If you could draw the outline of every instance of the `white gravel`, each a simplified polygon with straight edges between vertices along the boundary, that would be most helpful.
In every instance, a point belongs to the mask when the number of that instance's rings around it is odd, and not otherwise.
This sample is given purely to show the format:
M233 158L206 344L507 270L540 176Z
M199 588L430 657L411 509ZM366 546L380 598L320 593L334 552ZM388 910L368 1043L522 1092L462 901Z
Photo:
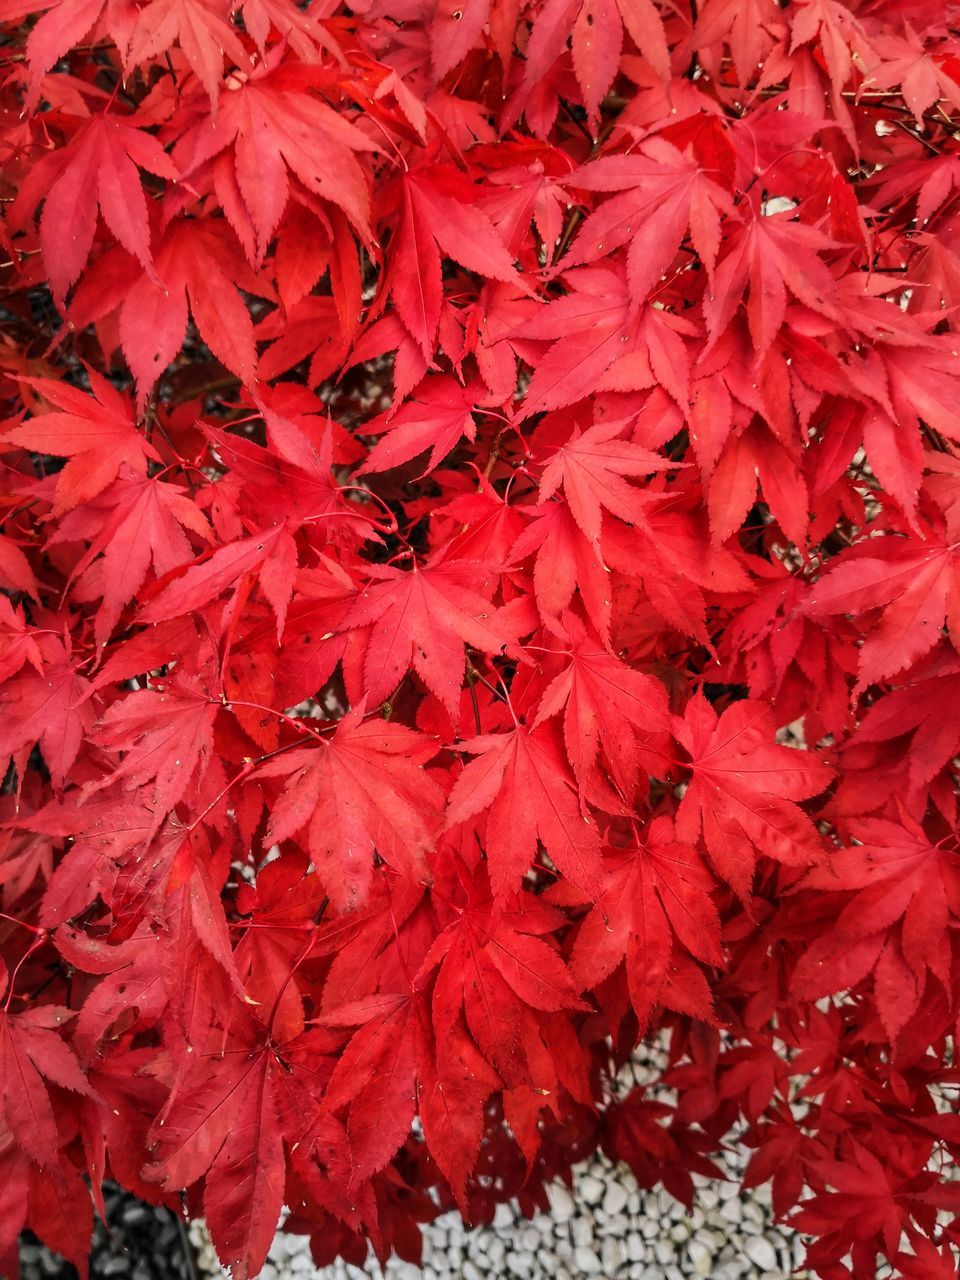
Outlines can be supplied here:
M564 1185L550 1189L551 1213L524 1220L513 1206L501 1205L492 1226L467 1229L457 1213L448 1213L425 1227L422 1269L392 1258L382 1270L373 1256L362 1269L339 1262L320 1271L312 1263L305 1237L278 1232L262 1275L264 1280L285 1280L294 1275L305 1280L361 1280L362 1276L394 1280L484 1280L505 1277L515 1280L582 1280L594 1276L610 1280L688 1280L699 1277L715 1280L782 1280L807 1274L802 1271L803 1249L799 1237L773 1224L764 1188L720 1200L716 1186L698 1178L698 1193L691 1212L664 1191L642 1192L628 1169L614 1167L599 1155L575 1172L573 1197ZM204 1274L223 1276L202 1222L191 1226Z
M466 1229L458 1213L449 1213L424 1227L423 1268L391 1258L383 1269L372 1255L363 1269L340 1262L319 1271L312 1262L305 1237L278 1232L262 1275L265 1280L362 1280L366 1277L391 1280L575 1280L697 1280L785 1280L809 1275L802 1268L804 1248L798 1235L772 1222L768 1187L740 1191L739 1178L749 1153L735 1150L717 1161L732 1181L717 1184L695 1175L696 1195L691 1211L665 1191L642 1191L627 1166L615 1167L600 1153L574 1171L574 1192L559 1182L549 1189L551 1212L525 1220L514 1205L499 1205L493 1225ZM190 1232L200 1251L200 1268L205 1275L223 1276L203 1223L193 1223ZM658 1074L654 1051L647 1049L647 1063L635 1063L627 1072L640 1084Z

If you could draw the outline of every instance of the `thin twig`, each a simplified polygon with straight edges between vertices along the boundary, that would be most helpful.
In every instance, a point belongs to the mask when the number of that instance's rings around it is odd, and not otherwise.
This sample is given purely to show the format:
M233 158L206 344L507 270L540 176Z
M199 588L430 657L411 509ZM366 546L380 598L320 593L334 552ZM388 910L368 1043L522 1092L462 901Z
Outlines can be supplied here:
M190 1280L199 1280L194 1258L192 1245L183 1219L178 1213L175 1217L188 1274Z

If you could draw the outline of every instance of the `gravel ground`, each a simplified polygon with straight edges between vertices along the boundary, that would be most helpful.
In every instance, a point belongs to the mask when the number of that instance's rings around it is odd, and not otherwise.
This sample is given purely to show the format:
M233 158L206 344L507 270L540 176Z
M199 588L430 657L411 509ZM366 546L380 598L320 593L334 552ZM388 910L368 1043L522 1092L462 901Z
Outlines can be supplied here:
M559 1183L551 1192L551 1213L524 1220L511 1205L500 1206L492 1226L467 1230L456 1212L445 1215L424 1229L424 1264L422 1269L393 1258L383 1270L373 1256L363 1270L340 1262L320 1271L313 1264L305 1237L278 1231L262 1280L382 1280L444 1280L452 1276L468 1280L591 1280L697 1280L781 1280L808 1275L801 1268L803 1250L799 1237L773 1225L765 1188L741 1194L737 1182L713 1183L697 1178L697 1195L691 1212L664 1191L642 1192L630 1172L598 1156L575 1171L573 1193ZM114 1187L105 1191L109 1228L97 1220L90 1276L137 1280L188 1280L192 1277L224 1277L202 1221L189 1225L192 1258L185 1257L183 1236L172 1214L146 1205ZM25 1233L21 1248L22 1280L66 1280L76 1272ZM727 1159L729 1175L736 1179L738 1161Z
M148 1205L113 1184L104 1186L104 1200L107 1218L106 1224L96 1217L89 1272L93 1278L114 1277L118 1280L190 1280L199 1273L195 1253L184 1228L170 1211ZM31 1232L23 1232L20 1244L21 1280L76 1280L76 1270L38 1242Z
M784 1280L809 1276L802 1268L804 1252L799 1235L773 1223L767 1186L742 1192L738 1183L749 1153L735 1150L717 1161L731 1181L718 1183L694 1176L697 1190L692 1211L663 1190L643 1192L625 1165L615 1167L600 1153L574 1170L573 1192L558 1182L550 1192L551 1212L526 1219L511 1205L501 1205L491 1226L467 1229L457 1213L449 1213L424 1227L423 1268L392 1258L383 1270L372 1255L363 1269L340 1262L319 1271L313 1263L305 1237L278 1232L261 1280L362 1280L366 1277L391 1280L571 1280L693 1280ZM661 1075L667 1057L660 1046L646 1044L616 1082L620 1094L637 1084L648 1086ZM190 1225L201 1276L224 1276L202 1222ZM669 1090L652 1088L651 1096L670 1099Z
M501 1205L491 1226L467 1229L457 1213L446 1214L424 1228L423 1268L392 1258L383 1270L372 1255L363 1269L340 1262L320 1270L313 1263L305 1237L279 1231L262 1275L264 1280L451 1280L652 1280L778 1280L805 1277L802 1242L797 1235L773 1223L767 1187L742 1192L738 1183L748 1153L734 1150L716 1161L727 1172L729 1182L712 1182L695 1176L696 1196L691 1211L663 1190L642 1192L627 1166L615 1167L600 1153L574 1171L573 1192L558 1182L550 1192L551 1212L524 1219L513 1205ZM91 1265L92 1280L112 1276L122 1280L186 1280L224 1276L202 1221L189 1225L190 1259L184 1254L185 1234L171 1213L146 1206L117 1188L105 1189L108 1227L97 1221ZM73 1270L27 1236L22 1245L23 1280L51 1280L76 1276ZM655 1047L648 1046L617 1082L618 1091L649 1083L661 1073L663 1054Z
M802 1275L803 1248L798 1237L773 1225L764 1189L744 1195L735 1182L716 1184L699 1179L697 1196L691 1212L665 1192L642 1192L626 1167L615 1168L601 1156L581 1166L575 1174L573 1195L561 1184L551 1191L551 1213L524 1220L511 1205L500 1205L493 1226L467 1230L456 1212L446 1215L424 1229L424 1268L392 1259L382 1271L373 1257L363 1269L340 1263L320 1271L313 1265L305 1237L278 1232L262 1280L354 1280L385 1275L390 1280L484 1280L503 1277L518 1280L579 1280L694 1280L699 1276L715 1280L778 1280ZM205 1276L223 1276L202 1223L193 1223L190 1234L198 1249L198 1270Z

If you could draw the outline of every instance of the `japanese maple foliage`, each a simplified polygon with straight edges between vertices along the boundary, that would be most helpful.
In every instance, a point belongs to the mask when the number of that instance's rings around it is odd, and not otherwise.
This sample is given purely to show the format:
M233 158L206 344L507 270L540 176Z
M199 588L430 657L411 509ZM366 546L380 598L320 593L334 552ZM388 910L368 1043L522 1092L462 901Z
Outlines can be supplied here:
M26 1223L84 1272L93 1209L107 1174L146 1199L205 1217L220 1256L240 1280L259 1272L284 1204L320 1261L419 1254L419 1225L452 1206L480 1222L506 1197L543 1208L547 1183L598 1146L685 1200L727 1142L747 1142L749 1185L771 1180L774 1209L808 1237L808 1265L826 1280L956 1276L960 1229L955 1047L960 1011L960 335L960 2L949 0L2 0L2 337L0 363L0 1273L16 1275L15 1238ZM621 1093L616 1075L643 1037L670 1044L662 1090Z

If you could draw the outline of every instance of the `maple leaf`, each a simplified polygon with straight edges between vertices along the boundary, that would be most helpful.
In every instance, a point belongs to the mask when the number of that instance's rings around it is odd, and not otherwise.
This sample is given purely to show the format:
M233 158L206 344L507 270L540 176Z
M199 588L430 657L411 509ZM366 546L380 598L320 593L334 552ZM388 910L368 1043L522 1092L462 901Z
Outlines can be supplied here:
M471 442L475 441L477 428L473 415L477 399L483 396L483 387L475 383L465 387L448 375L434 375L425 379L399 409L385 412L367 424L366 430L371 436L384 433L358 469L358 474L385 471L409 461L429 449L430 458L423 474L432 472L464 436Z
M104 1043L108 1042L117 1025L150 1026L158 1021L167 1004L167 993L159 980L157 934L142 921L131 939L115 946L88 946L85 939L74 937L68 928L58 938L58 948L66 961L82 973L95 972L100 978L76 1019L73 1030L73 1042L85 1063L95 1062L103 1055Z
M369 897L364 905L324 924L316 935L311 954L330 958L330 967L324 982L321 1007L324 1012L333 1011L377 990L385 971L396 959L397 932L412 918L424 899L426 888L424 881L398 876L383 862L375 869Z
M843 612L857 616L881 608L880 620L869 626L860 652L858 689L896 673L927 654L938 641L945 624L955 647L960 649L960 621L958 589L960 563L953 538L947 529L935 527L925 531L926 541L918 543L899 539L884 539L883 556L874 554L882 545L872 540L859 544L855 553L839 558L812 590L803 612L817 618Z
M544 689L533 728L562 710L566 753L582 791L601 751L623 794L631 795L638 766L638 742L645 743L668 729L666 690L655 678L630 668L597 641L575 615L567 614L562 621L570 643L569 665Z
M29 109L35 108L39 99L43 77L70 48L81 41L102 17L111 38L119 48L124 48L128 37L128 15L125 4L114 5L105 0L49 0L39 4L18 5L22 13L45 10L42 17L34 24L27 38L25 54L30 70L30 84L26 103Z
M320 566L315 572L301 571L298 581L298 597L292 602L286 622L282 646L276 672L277 690L285 706L294 705L324 686L345 654L359 654L359 647L348 633L335 634L356 597L355 585L339 567L330 562ZM263 650L263 639L252 631L248 641Z
M242 82L231 83L217 116L203 119L179 139L173 153L186 179L228 147L232 148L233 177L241 205L252 220L261 261L291 195L290 174L309 192L340 207L359 234L370 242L368 185L355 154L376 150L376 146L346 118L309 90L329 83L322 75L312 76L308 67L293 69L278 65L276 57L269 57ZM173 0L153 0L165 4Z
M90 683L77 675L69 651L51 637L45 637L40 645L44 668L24 670L0 687L0 759L7 760L16 753L38 744L57 790L61 788L80 751L84 739L96 717L87 695Z
M906 1280L953 1280L956 1274L955 1262L948 1243L944 1242L938 1251L937 1247L923 1236L911 1231L910 1235L911 1253L901 1252L895 1255L891 1262L901 1271Z
M595 425L582 432L576 425L569 440L559 447L544 467L540 483L540 500L547 501L561 486L572 514L586 537L595 544L599 541L601 526L601 508L630 523L641 519L638 491L626 481L625 477L638 477L670 469L675 465L649 450L622 438L626 424L614 421Z
M749 329L758 361L766 355L785 321L788 292L806 307L830 319L839 320L840 310L834 276L817 253L834 246L826 233L797 219L792 210L765 216L757 214L727 240L728 248L716 269L709 297L704 301L704 313L712 345L729 326L745 292L749 293L746 308Z
M201 609L248 575L257 574L264 594L276 614L278 637L282 634L287 607L291 597L297 564L297 553L293 536L284 522L253 536L233 542L209 552L188 567L184 573L167 584L140 609L138 620L146 623L157 622Z
M537 15L527 48L523 80L507 105L505 114L507 124L517 118L556 59L564 52L571 35L573 66L590 119L596 124L600 103L611 86L620 60L624 28L659 76L666 80L670 73L670 57L661 15L650 0L553 0L548 0Z
M620 354L629 316L629 297L624 277L609 265L572 270L564 279L569 291L523 324L523 338L551 340L552 344L544 357L538 360L523 401L524 416L574 403L590 393L597 380Z
M570 973L560 956L544 939L554 922L554 909L523 894L508 899L501 907L492 902L488 878L482 870L471 879L465 878L466 902L444 930L437 935L421 966L416 982L424 982L436 970L432 1001L432 1018L438 1046L462 1040L461 1052L469 1062L479 1050L484 1068L477 1073L478 1083L488 1089L500 1076L515 1095L511 1113L517 1120L521 1116L520 1099L528 1089L534 1092L529 1099L535 1119L543 1103L543 1090L557 1091L558 1076L544 1050L559 1010L585 1008ZM464 1023L472 1040L463 1035Z
M0 1074L3 1108L7 1122L19 1145L41 1167L56 1165L60 1139L56 1120L44 1080L83 1096L94 1096L74 1054L59 1031L73 1015L71 1011L57 1006L47 1005L18 1014L0 1012ZM6 991L7 975L3 973L2 991Z
M719 716L700 692L690 699L683 720L676 719L674 732L678 742L690 754L692 777L677 812L677 834L682 841L695 842L701 833L715 870L743 897L749 891L757 854L793 865L811 864L821 858L821 840L812 822L794 802L817 796L831 781L832 771L809 753L772 744L774 728L769 707L751 700L736 701Z
M314 16L301 10L290 0L244 0L239 7L243 18L244 29L252 36L261 54L266 53L272 28L288 39L292 48L304 62L315 62L318 47L324 48L338 58L343 55L341 49L330 29Z
M508 560L510 549L524 526L522 518L514 507L502 499L485 478L474 492L462 493L440 510L437 515L447 515L458 524L458 535L452 538L450 543L451 557L457 559L472 559L490 563L504 563Z
M732 201L722 187L705 175L698 164L661 139L652 139L626 156L604 156L592 161L566 179L568 185L581 190L618 192L587 217L563 259L562 268L593 262L628 242L627 279L632 309L636 309L667 270L688 232L712 282L721 238L720 215L733 213Z
M950 765L960 746L960 730L953 715L945 712L953 706L960 691L960 659L953 650L942 644L923 663L905 673L902 684L891 690L868 709L850 740L852 744L882 742L913 734L907 751L910 784L913 791L920 791L930 785L940 771Z
M76 594L88 598L93 594L102 595L102 605L96 616L95 635L99 644L105 644L123 610L141 588L151 563L159 578L193 558L184 529L207 541L210 537L209 525L183 487L134 474L123 463L116 481L107 490L67 515L50 544L81 538L89 539L89 548L75 566Z
M381 702L392 695L410 666L456 719L466 664L465 643L491 655L511 652L519 636L532 629L529 613L509 607L497 608L489 603L492 585L490 567L479 562L443 560L404 571L390 566L368 565L367 572L372 584L362 591L340 625L344 628L372 626L364 666L364 688L370 702Z
M32 1164L13 1139L8 1127L0 1114L0 1173L3 1189L0 1193L0 1208L3 1212L3 1226L0 1230L0 1261L13 1274L14 1263L19 1266L19 1236L26 1222L29 1201ZM83 1280L87 1280L81 1266L78 1271ZM89 1242L84 1240L83 1248L88 1249ZM92 1223L92 1205L88 1217Z
M605 1114L605 1132L602 1139L603 1149L611 1160L626 1162L642 1186L652 1186L662 1182L674 1197L688 1204L692 1203L694 1192L691 1170L709 1178L717 1177L719 1169L702 1155L707 1148L699 1132L679 1120L673 1107L646 1098L639 1088L623 1099L613 1102Z
M285 840L306 829L307 845L332 902L343 911L363 904L373 881L373 852L412 878L425 874L424 853L433 846L442 810L442 791L423 771L423 765L437 753L438 744L402 725L365 720L362 704L343 717L331 739L318 739L315 747L298 749L261 766L257 777L285 777L290 780L270 813L267 844Z
M0 634L4 638L0 650L0 682L5 682L28 662L38 674L43 675L43 660L40 650L24 615L22 607L13 605L6 596L0 596Z
M863 28L849 8L836 0L800 0L789 15L791 34L790 52L792 53L805 44L815 41L820 45L833 91L835 104L853 72L856 58L861 64L874 62L871 47L866 38Z
M478 0L462 9L455 8L451 0L437 4L430 27L431 62L435 78L438 82L477 45L488 20L491 0Z
M415 170L404 176L402 188L402 219L388 258L386 287L403 324L426 358L430 358L438 328L442 299L441 254L484 277L526 288L513 265L513 261L488 216L472 203L477 190L456 173L437 165L429 169Z
M190 315L211 353L243 382L254 382L257 360L253 323L239 289L270 299L273 288L248 268L238 245L229 234L218 233L207 219L173 219L154 247L154 281L121 249L104 255L88 270L73 296L69 315L78 328L118 311L120 346L137 383L138 404L142 409L153 386L182 347Z
M89 256L96 231L98 207L107 226L120 245L152 275L147 201L140 182L138 167L170 182L178 180L178 170L153 135L119 117L105 113L93 115L82 123L67 146L54 150L32 169L29 181L21 185L13 214L21 219L32 214L42 199L43 205L39 226L44 262L56 301L63 307L65 294L77 280ZM63 235L64 226L71 227L71 235Z
M161 973L168 1000L166 1013L179 1024L188 1043L202 1042L217 1006L225 1006L236 996L246 1004L253 1002L245 990L235 962L231 939L221 896L223 872L212 866L209 847L203 837L171 821L163 834L160 861L162 871L155 896L139 928L157 930L156 917L163 921L160 939L163 950Z
M324 1111L333 1112L349 1106L347 1125L352 1161L350 1185L352 1190L386 1165L405 1139L416 1111L417 1083L421 1072L420 1063L429 1059L430 1031L424 999L410 994L386 992L352 1002L327 1015L324 1021L335 1026L358 1026L332 1073L323 1102Z
M758 480L765 501L791 541L802 547L807 539L809 497L802 475L788 451L771 431L751 425L746 430L731 437L726 443L710 478L708 489L708 508L713 536L720 543L729 538L740 528L747 513L756 500Z
M104 1177L155 1202L188 1193L238 1277L260 1268L284 1202L320 1265L418 1257L419 1230L448 1203L485 1222L501 1198L540 1203L542 1186L596 1148L687 1202L735 1116L747 1120L748 1187L772 1180L774 1207L810 1234L807 1265L826 1276L946 1275L958 1197L938 1167L960 1140L960 1124L939 1106L960 1004L957 761L957 353L960 43L939 9L916 0L567 0L320 4L258 0L0 0L6 42L24 52L4 80L2 241L6 326L0 347L0 753L0 986L0 1272L15 1274L15 1236L30 1228L83 1272ZM600 1096L635 1036L671 1032L670 1102Z
M451 791L447 816L448 828L487 812L484 844L490 864L490 877L495 899L515 890L535 857L538 837L563 875L579 887L589 890L600 870L599 837L594 821L580 812L574 781L568 775L560 748L546 726L532 731L518 724L510 733L485 735L461 742L458 748L479 757L467 765Z
M570 161L557 148L532 146L528 143L513 151L505 148L500 155L504 166L489 173L489 187L480 194L480 206L490 217L509 251L519 254L528 239L528 229L532 219L543 246L555 246L561 234L567 194L559 179L570 172ZM482 319L489 320L489 313Z
M669 625L686 634L707 642L705 622L706 590L737 591L745 585L739 565L719 547L711 545L702 511L681 492L674 490L661 493L645 491L637 496L636 524L629 526L614 520L605 522L602 546L606 564L631 577L642 580L645 595L657 612Z
M307 1098L315 1097L323 1077L316 1071L329 1049L329 1039L321 1032L308 1032L298 1040L276 1043L260 1025L236 1026L232 1052L200 1052L178 1083L175 1109L168 1107L152 1131L153 1159L145 1173L164 1188L183 1188L204 1177L204 1214L220 1259L239 1280L248 1280L260 1272L276 1230L284 1199L285 1167L282 1121L291 1115L283 1103L290 1075ZM298 1123L291 1142L310 1140Z
M960 108L960 85L945 66L941 65L927 51L919 35L907 25L904 35L887 34L874 38L872 45L878 57L877 63L866 71L861 93L901 87L904 100L912 111L919 129L925 128L924 113L944 97L955 107Z
M878 1010L892 1041L919 1006L928 970L949 988L951 981L945 944L951 921L960 907L960 874L954 849L932 844L921 826L904 813L899 823L881 819L860 819L855 826L857 845L836 852L825 867L816 869L804 877L803 886L824 890L854 891L830 931L815 941L799 963L793 977L798 989L820 989L852 976L842 962L853 943L876 938L876 954L864 973L874 970ZM868 947L856 954L870 955Z
M681 47L685 51L688 42L709 64L717 58L717 51L724 43L729 46L734 66L741 85L746 85L768 56L776 40L785 34L786 24L776 0L706 0L699 8L693 31Z
M152 0L139 10L130 36L126 64L133 67L167 51L176 43L185 55L188 64L208 93L214 109L218 101L225 53L239 67L249 67L249 59L238 33L230 23L227 10L213 0Z
M124 752L114 771L90 789L95 790L115 782L122 782L125 790L143 791L143 798L154 816L154 830L183 797L188 787L200 782L213 754L213 727L219 704L180 678L174 677L161 691L143 690L131 693L108 709L90 735L92 741L108 750Z
M594 626L603 640L609 635L611 607L604 563L596 547L587 540L565 502L552 501L530 513L535 517L514 543L510 561L518 563L535 551L534 588L537 607L543 620L557 619L569 607L575 591L579 590Z
M955 1189L948 1186L937 1187L934 1173L923 1172L913 1176L896 1162L880 1158L860 1142L848 1138L842 1159L820 1159L811 1161L811 1166L823 1188L796 1210L791 1220L800 1230L824 1233L821 1250L825 1259L853 1247L873 1267L881 1248L888 1258L895 1256L905 1226L914 1212L925 1212L926 1206L940 1205L954 1209L960 1200Z
M19 591L37 598L38 586L33 570L27 557L15 542L4 535L0 535L0 586L9 591Z
M500 1085L500 1079L467 1035L455 1025L441 1038L436 1039L436 1066L421 1065L423 1080L418 1099L418 1110L427 1145L447 1179L461 1209L467 1205L466 1188L467 1179L474 1170L484 1135L484 1109L490 1095Z
M124 464L139 476L145 474L147 460L158 461L160 457L132 421L130 402L93 370L88 370L92 396L65 383L43 378L23 379L56 408L8 431L5 438L33 449L71 459L57 475L53 513L59 515L94 498L115 480Z
M328 425L317 444L294 419L280 414L263 403L262 408L270 448L262 448L240 436L229 434L209 425L205 428L208 438L215 443L218 457L229 463L231 473L243 477L243 506L260 523L268 523L280 507L284 507L290 527L312 525L335 541L348 529L363 540L370 535L370 525L351 509L333 476L334 454L333 434Z
M583 987L597 986L624 960L630 996L643 1036L658 1003L709 1022L715 1021L710 993L703 972L689 957L709 965L722 966L719 916L709 894L713 879L694 851L675 841L671 822L657 818L633 850L607 853L595 903L579 927L570 962L576 982Z
M258 870L255 886L248 889L247 899L253 898L247 927L234 952L236 967L250 998L271 1009L275 1002L274 1025L281 1039L293 1038L304 1030L305 1017L303 997L296 983L287 980L303 944L304 930L311 926L324 904L325 894L320 876L308 868L306 855L277 859Z

